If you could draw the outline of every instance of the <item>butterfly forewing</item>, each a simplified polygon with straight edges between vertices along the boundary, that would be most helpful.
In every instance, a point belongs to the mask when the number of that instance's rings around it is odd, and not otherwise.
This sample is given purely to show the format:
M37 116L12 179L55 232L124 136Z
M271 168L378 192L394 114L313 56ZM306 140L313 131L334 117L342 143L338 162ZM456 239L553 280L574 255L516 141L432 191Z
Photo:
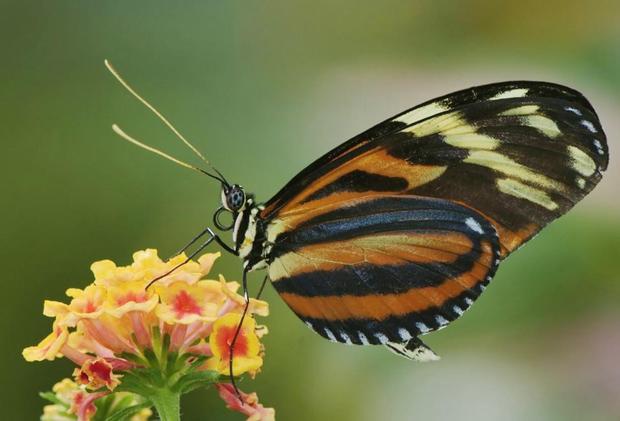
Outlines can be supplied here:
M509 98L473 104L461 110L453 111L410 126L395 136L402 136L401 140L384 139L390 153L413 165L431 160L445 169L441 176L412 188L407 192L427 196L441 197L460 202L481 212L493 222L499 233L504 257L539 231L543 226L566 212L587 194L598 182L607 163L606 140L595 115L586 108L563 100L534 98Z
M575 91L558 85L529 82L510 82L465 90L424 104L386 121L340 146L311 165L267 203L262 215L266 220L276 215L314 215L334 201L350 200L370 194L409 194L453 200L478 211L492 222L499 233L504 257L534 235L545 225L567 211L597 184L607 164L606 140L597 117L587 100Z

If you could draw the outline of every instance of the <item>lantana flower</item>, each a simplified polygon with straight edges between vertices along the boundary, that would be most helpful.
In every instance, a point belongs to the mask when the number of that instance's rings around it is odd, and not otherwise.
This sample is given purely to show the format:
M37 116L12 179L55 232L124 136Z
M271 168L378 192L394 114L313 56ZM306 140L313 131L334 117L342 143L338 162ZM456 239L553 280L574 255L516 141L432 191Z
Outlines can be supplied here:
M262 330L257 333L254 319L250 318L246 318L243 322L241 329L240 334L235 343L233 354L233 375L238 375L248 371L253 377L261 367L263 362L260 351L260 346L258 334L263 335ZM209 338L209 343L213 356L205 363L205 367L217 371L221 374L225 374L229 372L230 354L230 346L232 342L241 318L240 314L230 313L218 319L214 324L213 331Z
M45 301L43 314L53 319L52 332L37 345L24 349L23 356L28 361L40 361L66 357L75 363L74 381L66 379L54 386L54 390L44 396L56 404L46 407L44 416L51 421L56 413L77 420L94 420L97 415L97 402L129 393L137 398L123 411L142 410L154 406L162 420L179 420L179 399L182 394L205 385L229 382L230 346L238 327L239 331L233 353L232 376L240 376L246 373L254 377L263 365L264 348L260 341L268 328L256 324L254 315L268 316L268 304L251 298L246 316L241 323L245 300L238 292L238 282L227 282L221 274L218 280L205 279L220 253L206 254L179 267L147 289L152 280L168 272L187 259L184 253L167 261L161 260L153 248L134 253L132 265L120 266L109 260L95 262L91 267L95 280L83 289L71 288L66 291L70 302ZM252 421L273 419L274 411L259 404L255 394L235 393L236 403L227 395L222 395L222 385L219 392L229 407L249 416Z

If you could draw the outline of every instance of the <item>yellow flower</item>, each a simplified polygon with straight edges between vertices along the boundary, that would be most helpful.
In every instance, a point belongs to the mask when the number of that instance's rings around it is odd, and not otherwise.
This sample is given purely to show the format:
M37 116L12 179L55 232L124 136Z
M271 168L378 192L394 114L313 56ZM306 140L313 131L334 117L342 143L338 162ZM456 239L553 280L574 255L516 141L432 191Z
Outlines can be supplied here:
M107 292L107 297L105 305L106 311L111 315L118 318L129 312L134 311L147 313L153 310L159 301L157 295L151 290L145 290L145 283L141 280L129 281L113 286L108 287Z
M253 375L262 366L263 360L259 354L261 350L259 340L255 332L256 325L253 318L246 317L237 337L233 351L233 375L236 376L248 372ZM209 344L213 353L213 357L207 361L206 366L210 369L216 370L223 374L229 373L230 353L230 348L241 318L241 314L229 313L220 318L214 323L213 332L210 336L209 340Z
M216 321L218 308L223 304L225 298L219 289L217 283L212 281L202 281L192 284L177 281L165 287L160 286L156 288L161 301L156 310L157 316L166 323L173 324L177 323L182 324L189 324L198 321Z
M71 288L66 291L66 295L72 298L71 302L69 305L69 310L73 316L79 319L97 319L104 311L103 305L106 298L107 292L104 287L94 285L90 285L83 290L75 288Z

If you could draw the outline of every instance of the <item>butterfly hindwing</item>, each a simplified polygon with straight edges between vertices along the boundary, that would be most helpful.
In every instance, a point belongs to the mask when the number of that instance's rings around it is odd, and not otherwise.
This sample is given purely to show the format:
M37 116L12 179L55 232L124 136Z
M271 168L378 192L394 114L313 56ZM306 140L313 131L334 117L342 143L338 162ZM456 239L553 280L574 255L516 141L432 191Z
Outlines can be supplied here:
M333 341L358 344L403 343L415 336L441 328L460 316L475 300L492 277L499 262L499 245L494 228L487 220L471 209L445 200L402 195L374 196L333 203L320 214L298 223L294 229L283 229L289 225L285 218L273 222L270 233L274 235L269 274L275 288L295 313L319 334Z

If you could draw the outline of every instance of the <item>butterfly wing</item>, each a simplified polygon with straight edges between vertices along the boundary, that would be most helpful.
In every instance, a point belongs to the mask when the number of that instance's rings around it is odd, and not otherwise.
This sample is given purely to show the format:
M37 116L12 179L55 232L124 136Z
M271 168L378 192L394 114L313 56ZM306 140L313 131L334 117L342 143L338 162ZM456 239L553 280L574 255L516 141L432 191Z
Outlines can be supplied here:
M417 335L440 328L461 315L472 304L493 275L500 258L504 258L550 222L563 214L595 187L608 163L608 151L605 136L593 108L581 94L564 86L533 82L509 82L468 89L423 104L384 122L342 144L303 170L264 206L259 217L267 226L269 273L275 287L291 308L319 334L334 341L361 344L385 343L394 353L430 359L435 355L416 339Z
M438 329L459 317L474 302L493 275L499 262L499 245L495 229L484 217L467 207L446 200L403 195L369 195L363 198L333 202L316 215L289 230L286 217L272 224L269 233L274 236L269 274L275 288L290 307L311 328L324 337L333 341L360 344L405 344L418 335ZM417 353L425 348L417 346Z
M547 224L563 214L586 195L599 181L608 161L606 139L595 112L587 100L576 91L559 85L535 82L507 82L468 89L430 101L383 122L331 151L301 172L266 204L261 216L263 220L287 219L291 229L307 219L321 214L326 206L335 201L344 202L369 195L414 195L447 199L471 208L483 215L493 224L500 237L502 258L506 256L534 235Z

